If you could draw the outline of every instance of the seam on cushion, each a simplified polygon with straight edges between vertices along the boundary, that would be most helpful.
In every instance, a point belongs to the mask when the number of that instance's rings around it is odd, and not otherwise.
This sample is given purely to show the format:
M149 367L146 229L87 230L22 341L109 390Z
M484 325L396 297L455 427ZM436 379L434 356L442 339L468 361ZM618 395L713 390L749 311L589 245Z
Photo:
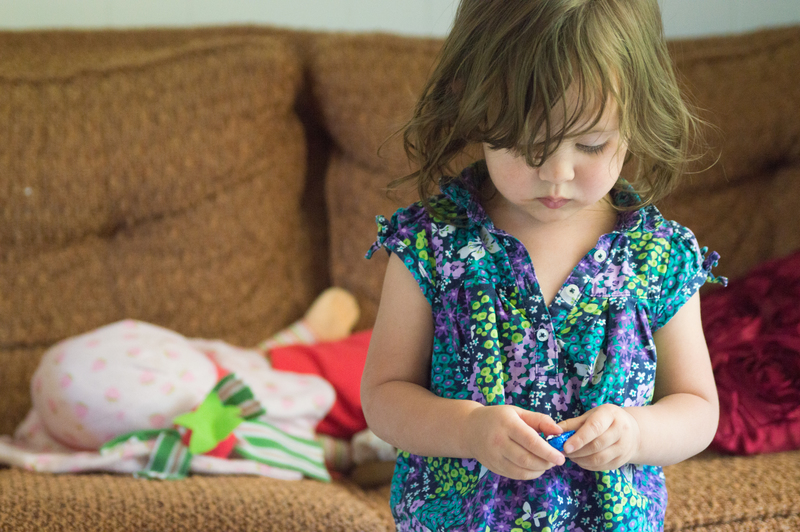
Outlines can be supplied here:
M98 238L104 241L112 241L118 233L125 231L136 231L138 228L169 219L182 217L193 212L207 204L217 202L220 195L227 193L235 193L237 189L245 187L263 179L264 171L255 171L240 179L230 182L228 186L211 191L194 202L180 209L163 212L128 222L123 220L109 226L97 232L86 233L64 242L50 245L44 244L30 253L25 253L16 248L13 253L15 262L21 262L46 253L52 253L64 250L93 238ZM0 265L5 264L4 254L0 252ZM296 199L299 203L301 199L300 194Z
M727 40L724 44L713 42L714 38L675 40L669 42L669 51L678 70L704 63L721 63L731 61L739 61L743 58L775 51L784 48L795 47L800 39L800 30L791 27L784 29L780 28L750 32L732 36L719 38L720 41ZM759 42L757 38L762 37L771 38L769 42ZM702 44L707 42L715 46L703 49ZM691 48L700 45L701 49ZM776 33L785 33L777 37Z
M735 518L721 519L688 525L684 525L677 528L665 528L665 532L673 531L677 532L685 530L702 530L710 527L740 523L756 523L771 519L789 518L800 515L800 512L791 512L786 512L754 516L744 516Z
M103 63L98 67L85 66L69 73L38 76L11 76L0 74L0 81L21 84L42 84L69 81L90 75L101 75L124 72L135 72L155 66L159 66L194 58L210 56L216 53L224 53L249 48L259 51L279 51L284 64L291 65L295 79L295 85L299 85L301 70L296 52L282 38L267 36L258 37L219 39L204 42L199 38L190 40L187 44L170 49L141 52L140 56L152 56L143 59L135 60L135 54L127 54L128 61L114 63L113 58L107 63Z

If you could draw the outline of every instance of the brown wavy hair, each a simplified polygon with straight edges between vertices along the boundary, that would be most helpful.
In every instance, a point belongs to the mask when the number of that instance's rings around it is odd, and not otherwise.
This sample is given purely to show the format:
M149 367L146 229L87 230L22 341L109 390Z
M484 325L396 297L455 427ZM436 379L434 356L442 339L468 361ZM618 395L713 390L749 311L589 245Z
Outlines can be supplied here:
M668 194L693 158L693 148L702 144L702 122L684 100L668 54L657 0L461 0L452 29L441 50L434 70L427 82L412 117L402 130L405 151L415 171L392 184L414 182L425 205L439 183L456 175L450 163L472 143L486 143L495 149L508 149L524 155L531 166L540 166L558 147L562 140L590 130L599 120L612 97L619 111L620 138L628 143L627 165L629 180L642 199L633 209L655 202ZM551 111L561 105L566 118L556 131L552 124ZM576 109L567 109L567 89L575 90L579 104ZM572 131L585 115L593 117L581 131Z

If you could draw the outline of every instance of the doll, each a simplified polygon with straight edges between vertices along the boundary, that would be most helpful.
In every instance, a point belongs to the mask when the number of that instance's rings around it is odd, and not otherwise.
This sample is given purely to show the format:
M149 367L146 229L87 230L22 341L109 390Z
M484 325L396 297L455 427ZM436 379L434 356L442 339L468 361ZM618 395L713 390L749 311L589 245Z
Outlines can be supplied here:
M332 385L321 376L276 369L270 361L270 351L292 344L330 343L347 337L358 318L358 308L352 295L334 287L321 294L302 319L253 349L236 347L218 340L188 339L175 332L140 321L124 320L57 343L44 354L31 386L33 407L12 438L0 437L0 461L37 471L60 472L99 470L135 473L156 478L180 478L188 472L257 474L294 480L303 476L329 480L315 429L335 404L336 394ZM192 453L182 466L167 472L153 470L151 466L158 449L175 449L175 454L198 448L195 443L221 426L234 427L201 453ZM232 382L251 402L233 404L222 388ZM284 442L281 452L248 446L250 441ZM295 455L305 456L308 460L298 464ZM360 380L360 367L353 378ZM198 423L209 425L198 431ZM236 440L239 444L221 445ZM281 364L291 370L291 363Z

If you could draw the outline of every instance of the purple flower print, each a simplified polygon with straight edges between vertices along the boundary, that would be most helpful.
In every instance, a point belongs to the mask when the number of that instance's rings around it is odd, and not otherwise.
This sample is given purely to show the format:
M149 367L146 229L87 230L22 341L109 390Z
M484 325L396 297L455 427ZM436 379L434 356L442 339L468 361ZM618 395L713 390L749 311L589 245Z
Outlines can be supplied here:
M474 459L462 459L461 462L462 467L471 472L475 470L476 466L478 463L478 461Z
M554 385L559 388L563 388L564 384L564 375L563 373L559 373L554 377L549 378L548 380L548 384L553 385ZM567 395L567 401L569 401L569 397Z
M515 517L515 512L513 508L507 507L503 507L497 512L499 517L503 517L503 522L513 522Z
M541 381L546 375L546 368L536 364L532 366L529 375L529 380L535 382Z
M413 225L400 224L395 233L401 242L407 239L411 239L414 233L414 229Z
M514 393L519 394L523 391L522 387L527 383L528 379L526 373L525 365L524 361L516 360L508 364L509 379L505 386L506 393Z
M442 313L438 313L434 315L435 328L435 332L436 336L444 338L448 337L450 331L450 327L449 322L447 319L447 315Z
M580 389L582 380L578 377L573 377L568 381L566 387L567 389L566 394L567 400L569 403L572 399L572 397L576 395Z
M552 402L555 406L557 411L567 411L568 407L569 400L567 398L565 393L558 393L553 396Z
M641 406L645 406L652 394L654 386L654 382L650 382L645 384L640 384L637 389L637 397L634 399L629 397L625 399L624 406L626 407Z
M503 348L509 360L520 360L523 358L525 351L524 346L520 343L521 344L513 343Z
M443 243L442 239L438 236L433 236L432 241L432 247L434 254L435 261L437 274L442 275L443 271Z
M628 278L634 276L635 274L631 267L626 261L619 265L611 264L599 275L592 280L592 284L595 292L605 293L616 292L622 290L627 282Z
M551 485L554 493L559 494L564 497L569 497L570 493L570 486L563 477L556 477L553 481Z
M538 498L547 492L542 482L533 482L523 486L527 493L528 498Z
M517 507L521 506L527 500L519 493L513 493L508 500L509 506L513 507Z
M463 261L454 261L452 262L448 262L444 264L443 274L446 278L451 277L456 280L462 276L465 270Z
M494 529L498 532L510 532L511 528L511 524L509 523L497 523L494 525Z
M486 401L480 389L477 385L477 376L480 372L479 368L477 363L474 363L472 373L471 373L467 389L472 392L471 399L485 405Z

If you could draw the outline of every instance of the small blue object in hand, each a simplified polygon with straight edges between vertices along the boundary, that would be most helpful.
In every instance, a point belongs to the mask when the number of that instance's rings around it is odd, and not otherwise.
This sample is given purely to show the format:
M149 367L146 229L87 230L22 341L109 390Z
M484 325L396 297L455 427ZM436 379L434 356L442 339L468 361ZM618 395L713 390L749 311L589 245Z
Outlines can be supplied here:
M551 436L547 438L547 442L558 451L563 452L563 448L565 443L576 431L568 431L556 436Z

